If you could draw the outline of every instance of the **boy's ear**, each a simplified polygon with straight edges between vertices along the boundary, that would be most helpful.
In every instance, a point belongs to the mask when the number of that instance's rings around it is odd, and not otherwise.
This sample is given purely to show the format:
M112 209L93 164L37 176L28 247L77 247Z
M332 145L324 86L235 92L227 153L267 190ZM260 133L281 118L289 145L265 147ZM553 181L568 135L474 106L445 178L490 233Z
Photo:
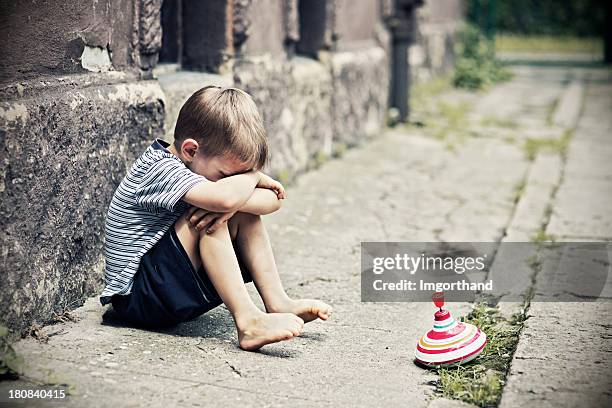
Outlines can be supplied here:
M193 160L194 158L199 145L197 141L193 139L187 139L183 141L181 146L181 150L184 156L185 157L190 160Z

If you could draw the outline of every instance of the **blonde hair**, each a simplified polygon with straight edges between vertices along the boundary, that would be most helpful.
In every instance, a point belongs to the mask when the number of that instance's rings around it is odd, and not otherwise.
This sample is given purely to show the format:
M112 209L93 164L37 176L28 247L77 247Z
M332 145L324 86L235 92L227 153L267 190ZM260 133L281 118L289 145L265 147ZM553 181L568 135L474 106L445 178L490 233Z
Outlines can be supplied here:
M230 87L207 86L195 92L185 103L180 111L175 128L174 137L174 145L179 151L183 141L188 138L193 138L198 142L204 154L208 156L231 156L259 170L267 164L269 152L266 134L261 117L253 100L249 94L242 90Z

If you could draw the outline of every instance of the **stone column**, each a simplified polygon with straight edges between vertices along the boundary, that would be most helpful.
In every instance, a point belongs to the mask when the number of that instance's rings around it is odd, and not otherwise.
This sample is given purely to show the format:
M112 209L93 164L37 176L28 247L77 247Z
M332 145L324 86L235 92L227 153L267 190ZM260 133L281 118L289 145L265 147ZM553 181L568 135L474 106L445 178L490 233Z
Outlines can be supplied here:
M408 121L409 111L409 98L410 76L408 58L408 48L414 37L414 33L416 25L415 11L416 7L422 5L422 0L396 0L394 4L393 11L387 22L392 34L392 51L390 97L390 106L397 108L399 111L399 121L404 122Z

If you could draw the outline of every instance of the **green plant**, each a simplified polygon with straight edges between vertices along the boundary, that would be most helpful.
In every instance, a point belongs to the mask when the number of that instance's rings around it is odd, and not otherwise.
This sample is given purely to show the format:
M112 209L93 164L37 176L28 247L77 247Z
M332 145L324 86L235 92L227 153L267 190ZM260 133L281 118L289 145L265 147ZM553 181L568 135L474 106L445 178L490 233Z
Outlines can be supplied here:
M500 127L505 128L512 129L516 129L520 126L517 121L513 119L504 118L500 118L495 116L489 116L482 118L481 123L482 126Z
M530 241L534 243L554 242L555 240L555 236L550 234L547 234L543 229L539 229L531 238L530 236Z
M324 163L328 160L328 155L325 153L321 151L318 151L314 156L313 161L314 159L314 164L315 168L318 168Z
M450 88L451 82L448 75L444 75L424 82L417 83L410 89L411 106L421 106L434 97L439 95L446 91Z
M339 142L341 143L336 143L333 147L332 157L334 158L338 158L343 156L346 152L348 148L347 144L345 143Z
M523 149L528 160L532 161L536 158L537 154L544 151L561 155L565 155L573 134L571 130L566 130L560 138L527 138L524 143Z
M513 193L513 201L515 204L518 203L525 190L526 186L526 182L524 179L515 185Z
M533 53L542 52L567 53L584 53L599 54L603 53L603 40L598 37L591 37L585 38L570 36L555 36L533 35L528 36L519 34L498 34L495 38L495 47L497 52L522 52Z
M494 44L484 36L480 30L475 26L471 25L467 25L458 32L455 53L457 57L452 80L455 87L473 90L483 89L494 83L504 81L511 78L511 73L496 59Z
M442 397L460 400L483 407L497 405L501 396L502 388L515 350L518 343L520 331L526 316L520 314L513 316L509 319L504 319L496 308L492 308L481 302L462 321L474 324L486 333L488 340L482 354L475 360L465 365L437 369L440 378L437 385L437 394Z

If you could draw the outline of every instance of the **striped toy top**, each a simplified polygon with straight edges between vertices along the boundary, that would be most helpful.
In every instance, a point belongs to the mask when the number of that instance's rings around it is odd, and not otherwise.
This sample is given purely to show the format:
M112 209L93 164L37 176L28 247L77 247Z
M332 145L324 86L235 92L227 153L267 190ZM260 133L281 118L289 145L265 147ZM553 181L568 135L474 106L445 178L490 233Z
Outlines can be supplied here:
M486 344L486 334L472 324L455 320L449 311L441 309L435 313L433 328L420 338L416 346L415 355L415 359L419 364L427 366L444 366L463 363L470 361L478 356L483 350Z
M156 139L134 163L114 193L107 214L105 225L105 271L104 275L105 287L100 296L100 302L104 305L110 303L111 296L116 294L123 295L129 294L142 256L156 244L189 206L186 202L181 200L187 191L200 182L209 180L189 170L180 159L168 150L169 143L161 139Z

